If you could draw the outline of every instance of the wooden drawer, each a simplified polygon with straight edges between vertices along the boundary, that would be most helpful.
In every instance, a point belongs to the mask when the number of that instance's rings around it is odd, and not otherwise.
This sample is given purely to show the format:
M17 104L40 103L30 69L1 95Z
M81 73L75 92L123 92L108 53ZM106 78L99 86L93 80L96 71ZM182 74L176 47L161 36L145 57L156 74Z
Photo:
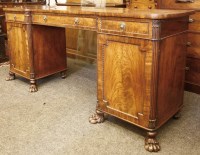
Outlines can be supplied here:
M188 36L188 43L187 56L189 57L196 58L200 59L200 33L189 33Z
M190 16L190 18L189 22L190 22L189 26L189 30L194 31L200 31L200 12L196 12L195 14Z
M25 18L24 15L25 14L15 14L9 13L11 14L6 14L6 21L10 21L19 22L23 22Z
M57 25L62 26L60 25L67 26L75 28L73 27L79 27L91 29L96 29L96 19L94 18L89 18L75 17L59 16L43 15L33 15L32 18L33 23L35 23L45 25Z
M200 59L187 58L186 71L186 75L185 79L186 77L186 82L188 83L192 83L198 85L200 85Z
M155 3L135 3L135 2L129 5L130 10L131 9L133 8L136 9L155 9L156 7Z
M154 0L130 0L132 4L133 3L139 2L146 3L154 3Z
M161 8L165 8L170 9L168 8L175 9L199 9L200 7L200 0L161 0L160 4Z
M98 27L98 31L108 33L112 33L124 35L130 36L141 35L146 36L144 35L150 36L150 32L149 27L150 29L150 24L147 20L147 22L143 21L139 22L140 21L131 22L123 21L105 20L101 20L97 23L99 23Z

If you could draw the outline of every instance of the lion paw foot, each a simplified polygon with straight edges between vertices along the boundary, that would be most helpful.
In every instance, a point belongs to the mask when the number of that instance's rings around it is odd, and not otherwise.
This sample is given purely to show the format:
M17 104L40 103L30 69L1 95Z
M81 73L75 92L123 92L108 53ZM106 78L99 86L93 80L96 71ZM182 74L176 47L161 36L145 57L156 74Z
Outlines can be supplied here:
M96 113L89 117L89 122L92 124L100 123L104 122L105 118L104 120L104 113L103 113L99 111L96 112Z
M147 132L148 136L145 140L145 149L150 152L158 152L160 150L160 146L158 141L156 140L155 135L156 137L156 132L148 132L148 134Z
M158 142L156 140L152 139L148 139L145 145L145 149L150 152L158 152L160 150L160 146Z
M37 92L38 90L36 85L30 85L29 91L32 92Z
M5 81L6 79L6 81L10 81L15 79L15 76L13 75L8 75L10 76L6 77Z

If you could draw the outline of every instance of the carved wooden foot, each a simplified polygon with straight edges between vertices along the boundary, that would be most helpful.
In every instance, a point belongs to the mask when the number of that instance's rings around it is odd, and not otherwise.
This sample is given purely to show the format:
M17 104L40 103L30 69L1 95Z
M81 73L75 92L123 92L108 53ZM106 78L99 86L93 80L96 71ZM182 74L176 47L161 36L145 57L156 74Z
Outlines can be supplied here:
M6 79L6 81L10 81L15 79L15 74L11 72L10 71L8 77L6 77L5 81Z
M64 79L65 79L67 75L66 76L66 71L63 71L59 74L61 74L61 78Z
M105 119L104 114L104 113L98 110L96 110L96 113L89 117L89 122L92 124L100 123L104 122Z
M155 132L147 132L147 136L145 140L145 149L150 152L158 152L160 150L160 146L157 140L156 141L156 137L157 133Z
M36 81L32 79L30 81L30 86L29 91L32 92L37 92L38 91L36 83Z
M179 110L173 117L175 119L179 119L181 116L181 114Z

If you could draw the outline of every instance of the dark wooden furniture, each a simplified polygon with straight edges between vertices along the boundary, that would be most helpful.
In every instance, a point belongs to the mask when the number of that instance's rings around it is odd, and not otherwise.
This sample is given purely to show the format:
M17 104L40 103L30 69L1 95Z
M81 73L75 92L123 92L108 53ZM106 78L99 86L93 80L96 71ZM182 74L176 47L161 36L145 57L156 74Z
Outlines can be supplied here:
M187 57L186 74L185 85L185 89L192 92L199 93L200 95L200 0L160 0L159 5L160 8L165 9L191 9L196 10L196 13L195 14L190 16L189 32L188 43Z
M37 0L33 1L29 0L0 0L0 25L1 29L0 34L0 62L8 61L9 57L9 52L6 48L7 44L7 39L5 19L5 15L3 11L3 8L10 7L22 6L27 5L44 5L46 4L46 0Z
M157 7L157 0L127 0L127 7L133 9L156 9Z
M0 63L1 63L7 60L6 54L5 51L5 39L6 35L3 31L3 25L4 19L4 15L2 12L0 15Z
M195 14L190 16L189 25L189 32L187 53L186 68L185 67L186 72L185 85L185 90L200 94L200 40L200 11L200 0L139 0L141 1L135 0L130 0L129 3L128 7L132 9L142 8L151 9L157 8L158 9L181 9L196 10Z
M157 129L173 116L177 114L183 105L183 93L185 66L188 22L189 16L193 11L144 10L114 9L116 8L103 9L72 7L58 7L54 8L36 7L29 7L27 8L10 8L4 9L6 13L6 19L8 30L9 47L11 48L11 66L10 70L12 74L17 74L29 78L33 81L37 78L43 77L38 72L45 76L48 75L49 64L56 63L56 66L60 66L60 71L65 68L65 59L64 55L65 51L65 27L69 28L84 29L93 31L97 31L97 43L98 47L97 66L98 77L97 82L97 97L98 101L97 108L97 113L89 118L91 123L99 123L104 121L104 113L112 115L147 130L148 135L145 141L145 149L149 151L159 151L160 147L155 138ZM10 36L19 36L19 41L16 42L15 37ZM61 38L57 42L56 35ZM27 44L21 45L22 41ZM41 58L48 57L48 60Z

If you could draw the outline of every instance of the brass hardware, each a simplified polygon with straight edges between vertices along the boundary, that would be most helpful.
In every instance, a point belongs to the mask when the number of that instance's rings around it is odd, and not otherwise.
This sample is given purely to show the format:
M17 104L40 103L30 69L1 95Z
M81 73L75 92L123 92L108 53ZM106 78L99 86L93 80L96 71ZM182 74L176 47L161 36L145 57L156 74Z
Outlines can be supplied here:
M193 18L189 18L189 23L193 23L194 21L194 19Z
M189 47L191 47L191 42L187 42L186 46L187 45Z
M44 22L48 21L47 20L47 16L45 14L43 17Z
M148 9L152 9L152 6L148 6Z
M74 23L76 25L80 24L79 23L79 19L77 18L75 18Z
M176 3L194 3L194 0L176 0Z
M139 8L136 6L134 6L134 8Z
M108 101L104 100L103 99L104 104L108 105Z
M185 67L185 70L188 71L190 70L190 67Z
M15 22L17 18L15 14L14 16L14 20Z
M127 25L123 22L121 23L120 24L120 28L123 32L125 30L126 26Z

